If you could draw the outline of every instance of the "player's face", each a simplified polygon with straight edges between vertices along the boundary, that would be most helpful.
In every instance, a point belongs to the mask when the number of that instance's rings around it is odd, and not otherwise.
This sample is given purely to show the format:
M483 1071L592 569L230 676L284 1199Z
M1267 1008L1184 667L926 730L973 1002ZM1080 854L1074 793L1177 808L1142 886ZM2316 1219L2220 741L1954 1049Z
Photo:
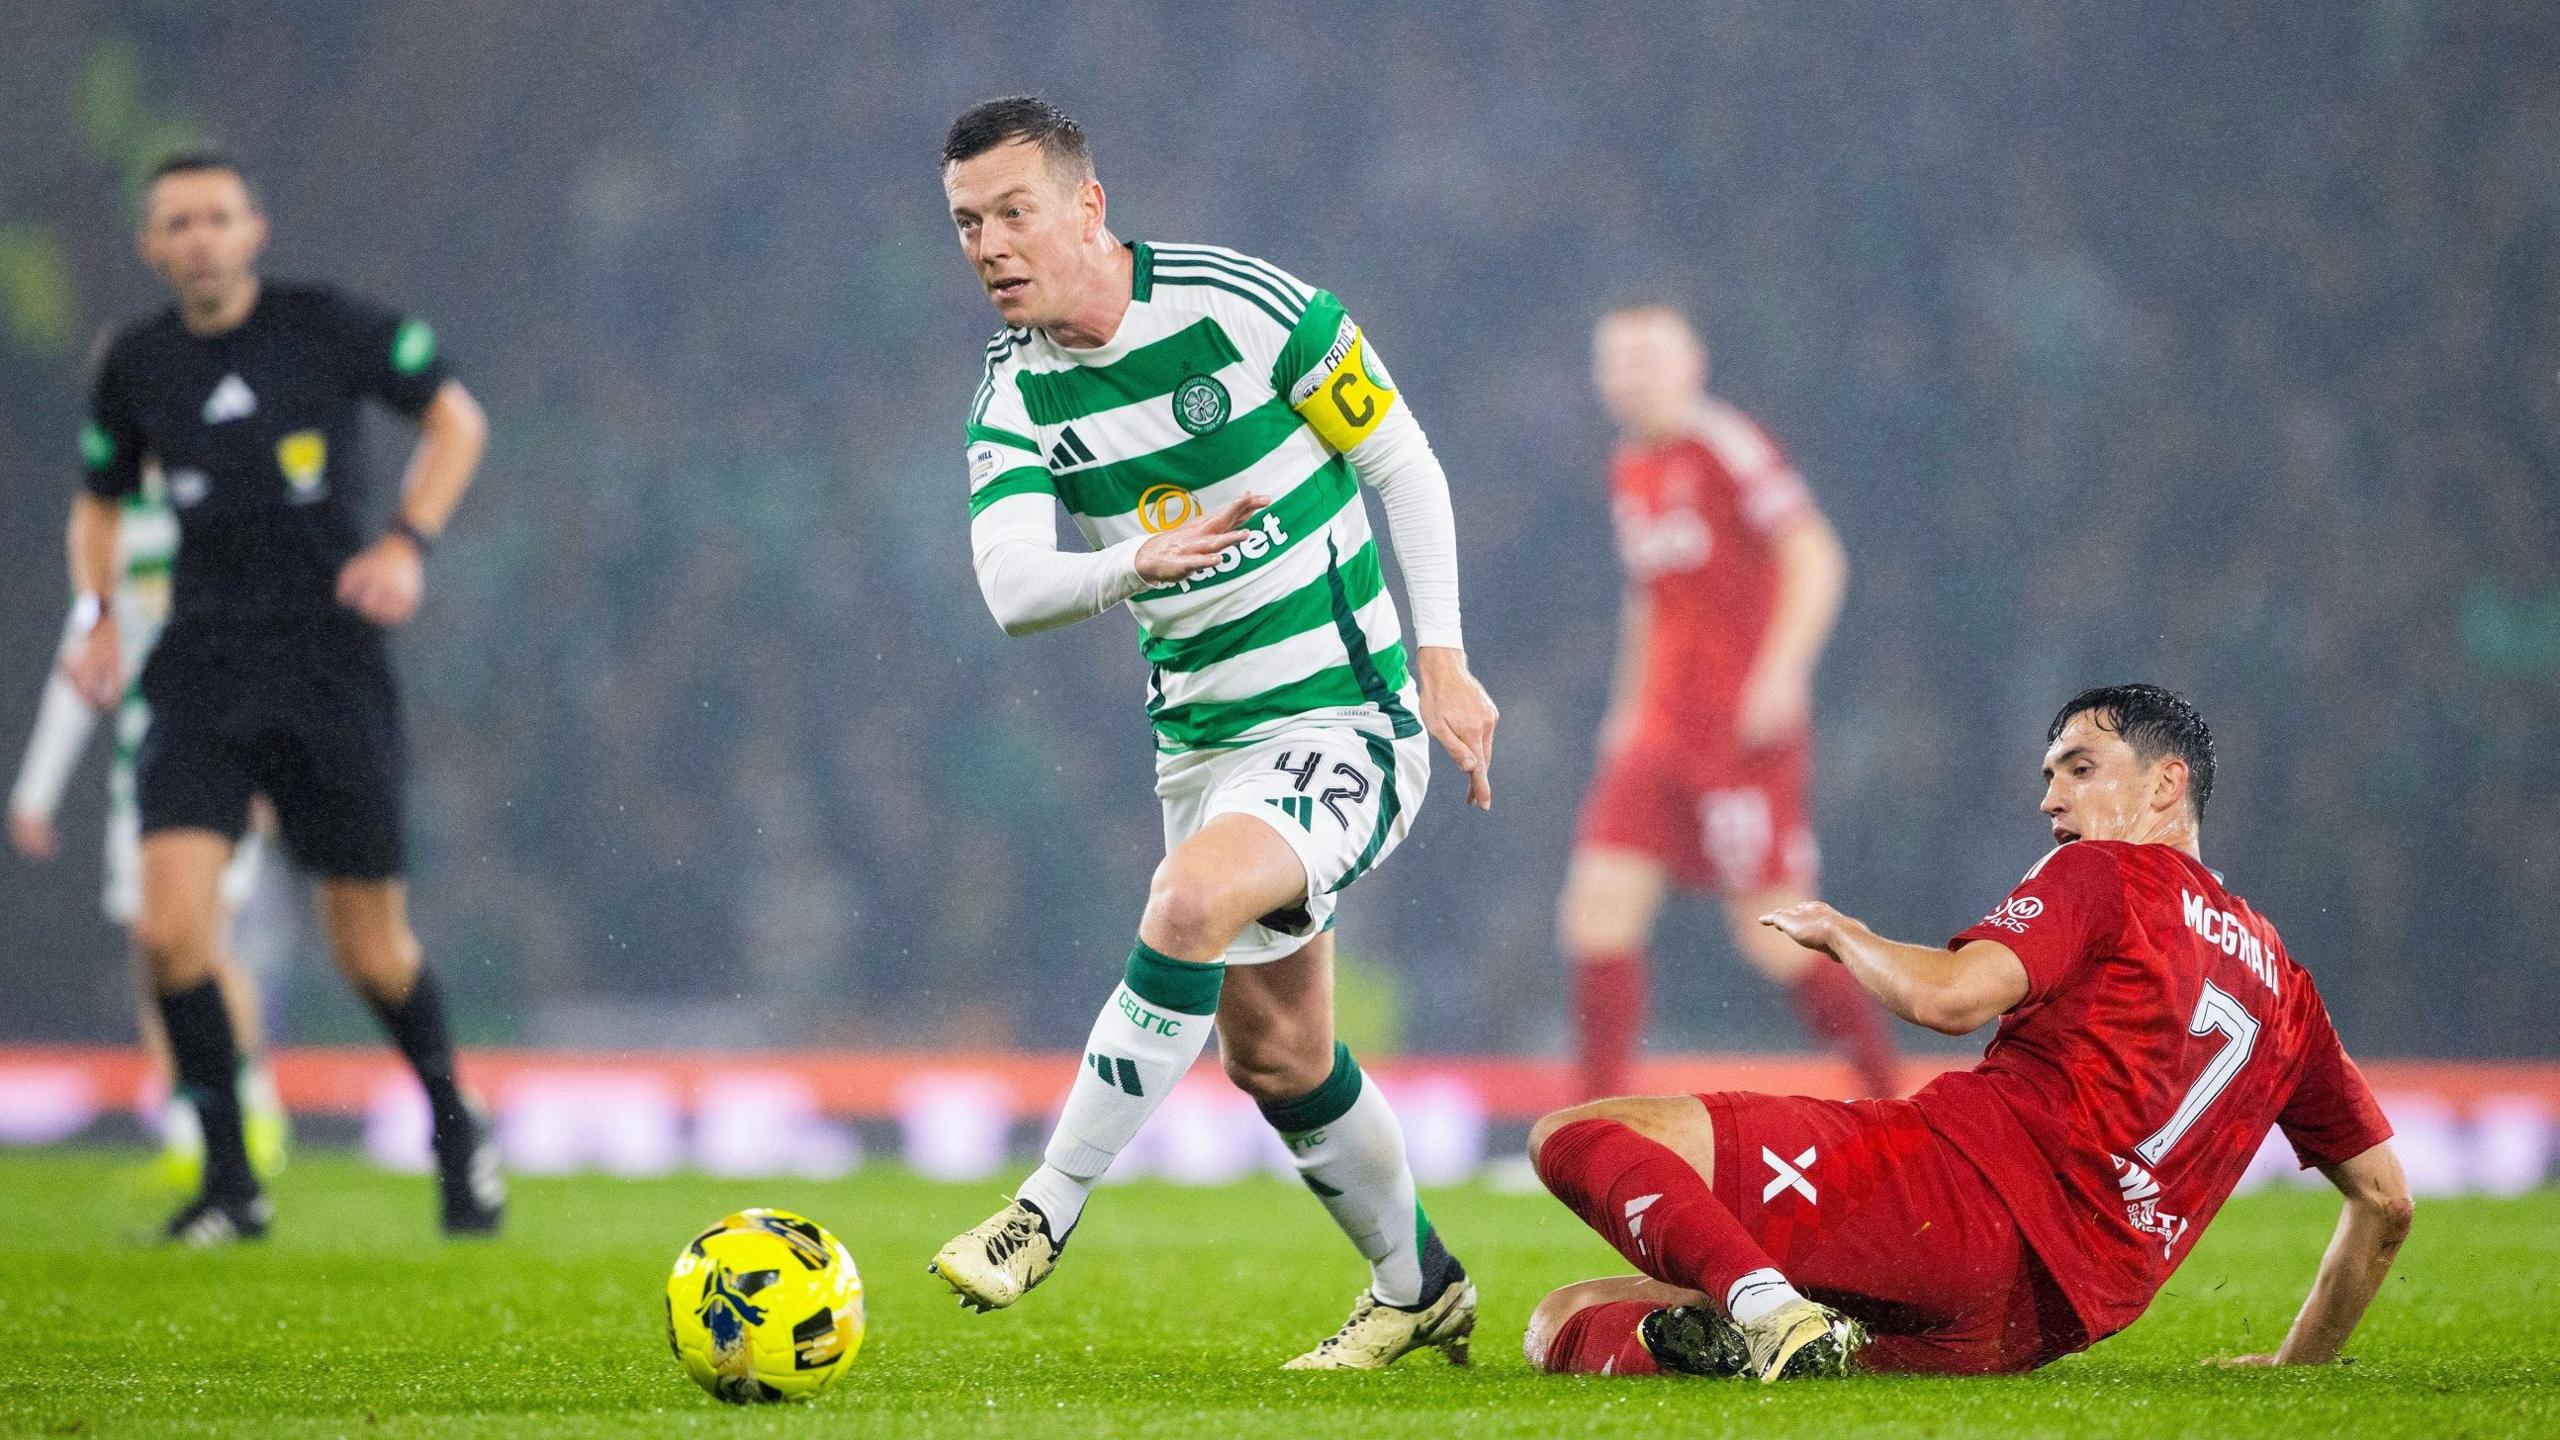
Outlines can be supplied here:
M140 241L142 256L191 308L217 307L250 280L267 237L267 225L239 175L224 169L168 174L154 183L148 196Z
M1705 382L1705 359L1702 347L1682 319L1666 311L1640 308L1605 315L1594 330L1593 382L1606 412L1622 430L1641 436L1666 434L1678 429L1697 402Z
M1101 186L1088 179L1080 183L1057 174L1035 142L1017 141L946 167L943 182L961 248L1006 324L1034 328L1055 324L1073 314L1092 267L1087 255L1102 226Z
M2085 712L2071 717L2046 754L2043 771L2047 784L2040 810L2050 820L2056 844L2080 840L2142 840L2151 837L2164 802L2183 804L2182 791L2169 769L2181 763L2166 755L2146 765L2121 735L2101 724L2098 712Z

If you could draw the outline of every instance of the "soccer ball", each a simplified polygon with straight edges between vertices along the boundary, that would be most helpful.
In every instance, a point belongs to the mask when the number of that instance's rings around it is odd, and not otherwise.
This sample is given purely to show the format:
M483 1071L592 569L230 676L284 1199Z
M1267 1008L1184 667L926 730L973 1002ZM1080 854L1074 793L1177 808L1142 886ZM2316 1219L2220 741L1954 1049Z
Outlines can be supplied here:
M865 1334L863 1287L854 1262L842 1244L820 1226L791 1212L760 1208L733 1213L692 1239L678 1256L666 1288L666 1317L670 1348L689 1376L720 1400L741 1404L811 1399L825 1390L855 1357Z

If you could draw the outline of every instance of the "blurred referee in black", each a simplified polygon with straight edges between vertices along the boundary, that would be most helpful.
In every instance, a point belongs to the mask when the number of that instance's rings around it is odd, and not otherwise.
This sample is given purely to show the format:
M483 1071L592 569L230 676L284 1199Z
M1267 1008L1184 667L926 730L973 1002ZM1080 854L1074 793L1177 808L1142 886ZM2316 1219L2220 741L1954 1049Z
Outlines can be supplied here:
M152 172L139 239L141 256L174 290L177 304L119 331L103 351L81 440L85 485L74 500L68 540L76 609L87 634L65 668L87 699L105 709L118 700L119 642L112 606L118 502L139 489L146 461L159 467L182 528L171 618L139 681L153 718L138 757L143 902L134 931L157 991L179 1078L203 1117L204 1190L168 1223L169 1239L203 1246L263 1236L270 1212L245 1155L235 1086L235 1038L213 976L224 932L219 880L258 793L270 798L293 858L318 879L335 959L418 1074L430 1100L446 1233L491 1233L500 1222L505 1194L485 1120L460 1092L439 992L406 916L403 733L385 633L416 614L427 553L469 484L487 438L483 410L447 372L425 323L324 286L262 282L256 270L268 225L240 168L216 153L171 157ZM370 397L417 421L421 432L388 530L368 541L358 530L367 485L359 455L361 409Z

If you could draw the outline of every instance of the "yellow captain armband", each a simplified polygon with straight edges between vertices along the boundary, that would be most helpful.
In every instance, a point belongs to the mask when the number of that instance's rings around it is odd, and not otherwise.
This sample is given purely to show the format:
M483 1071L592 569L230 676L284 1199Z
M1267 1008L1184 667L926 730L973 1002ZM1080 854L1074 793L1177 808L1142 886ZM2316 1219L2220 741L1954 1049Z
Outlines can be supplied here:
M1368 438L1385 418L1397 398L1393 382L1382 362L1370 351L1358 326L1345 316L1334 344L1322 359L1291 391L1290 405L1336 453L1347 453Z

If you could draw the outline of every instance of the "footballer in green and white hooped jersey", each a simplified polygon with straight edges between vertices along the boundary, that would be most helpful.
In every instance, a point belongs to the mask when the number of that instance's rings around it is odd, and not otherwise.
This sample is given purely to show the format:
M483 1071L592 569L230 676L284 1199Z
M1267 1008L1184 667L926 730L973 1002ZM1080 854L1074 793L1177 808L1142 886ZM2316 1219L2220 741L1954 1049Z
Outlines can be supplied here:
M1218 1030L1224 1065L1286 1142L1304 1179L1370 1265L1370 1280L1341 1330L1288 1363L1296 1368L1377 1368L1426 1346L1465 1361L1476 1290L1418 1204L1394 1111L1331 1031L1331 927L1337 895L1392 852L1424 795L1433 739L1467 772L1470 803L1489 808L1494 705L1467 669L1461 634L1454 528L1446 478L1388 372L1337 298L1263 261L1210 245L1122 243L1111 233L1083 131L1047 102L1019 96L978 105L955 121L944 148L944 186L962 249L1007 326L990 344L966 426L973 561L989 607L1008 634L1027 634L1127 606L1145 658L1167 842L1122 980L1102 1007L1045 1158L1008 1207L946 1245L931 1265L970 1307L1001 1309L1048 1276L1100 1176ZM1378 493L1414 612L1411 649L1383 578L1363 492ZM1091 548L1060 552L1054 518L1063 505Z
M124 689L113 719L101 900L107 920L129 930L140 909L140 827L134 764L151 716L137 680L168 618L179 525L156 467L146 472L144 489L122 502L116 526L117 586L111 598L120 634ZM7 802L13 842L29 858L47 858L56 846L54 824L65 790L97 725L99 713L81 698L59 664L85 634L86 620L75 608L49 665L38 713ZM217 968L241 1035L240 1095L252 1165L263 1177L283 1169L291 1126L265 1062L258 977L226 957ZM156 1169L170 1189L193 1190L201 1163L201 1137L191 1103L169 1082L169 1096L161 1113L163 1153ZM222 873L220 893L226 910L236 914L267 872L264 832L253 826ZM138 1022L159 1081L173 1082L173 1069L146 986Z

